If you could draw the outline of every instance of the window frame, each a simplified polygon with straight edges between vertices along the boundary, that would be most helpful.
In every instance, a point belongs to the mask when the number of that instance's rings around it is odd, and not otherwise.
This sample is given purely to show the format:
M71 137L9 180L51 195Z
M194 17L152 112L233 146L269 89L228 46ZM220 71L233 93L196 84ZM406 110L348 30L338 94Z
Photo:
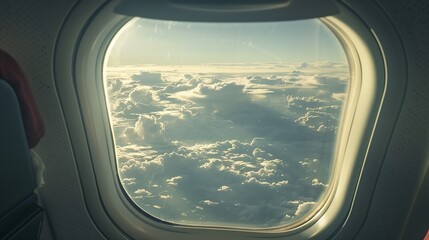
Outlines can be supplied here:
M351 72L350 89L354 88L346 103L339 139L337 158L347 159L347 163L335 160L335 170L331 184L335 186L331 188L334 193L326 194L327 198L325 203L315 215L299 226L288 225L288 229L280 228L254 231L250 230L182 226L163 223L143 216L129 201L122 190L116 170L116 164L112 131L108 118L108 109L104 89L103 60L110 41L116 33L130 18L113 13L116 2L105 3L96 1L92 3L82 3L77 5L64 24L58 40L54 56L56 85L70 136L87 211L97 227L110 238L122 239L147 237L165 239L252 239L264 237L287 239L325 239L334 234L343 223L361 224L366 215L354 210L360 206L367 210L376 182L376 175L381 167L384 153L389 141L381 141L385 136L389 136L397 118L388 119L392 114L397 116L405 89L405 84L398 80L396 84L387 85L404 75L402 71L405 65L397 55L388 55L400 44L387 20L383 21L374 28L375 18L370 27L352 11L357 10L361 13L370 10L368 15L377 17L380 10L375 6L363 6L358 3L339 4L340 14L324 18L325 23L340 40L346 50ZM339 234L352 234L358 227L351 227L341 230ZM376 126L379 119L383 119L383 126ZM391 104L382 104L387 101Z

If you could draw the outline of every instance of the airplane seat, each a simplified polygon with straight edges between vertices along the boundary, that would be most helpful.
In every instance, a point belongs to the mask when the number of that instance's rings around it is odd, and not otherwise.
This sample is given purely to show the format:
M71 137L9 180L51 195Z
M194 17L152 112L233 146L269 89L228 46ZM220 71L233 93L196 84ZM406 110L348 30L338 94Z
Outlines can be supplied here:
M0 239L38 239L39 233L43 218L42 209L37 204L37 197L33 192L36 187L29 150L24 131L19 104L14 91L10 85L3 80L0 80L0 196Z
M39 239L43 218L43 209L36 204L38 200L34 190L37 188L30 153L30 145L25 125L26 120L21 117L27 113L23 113L22 101L13 85L13 80L9 81L3 80L9 76L16 76L17 71L7 71L4 75L5 64L1 63L5 55L0 50L0 240L6 239L15 240L21 239L26 240Z

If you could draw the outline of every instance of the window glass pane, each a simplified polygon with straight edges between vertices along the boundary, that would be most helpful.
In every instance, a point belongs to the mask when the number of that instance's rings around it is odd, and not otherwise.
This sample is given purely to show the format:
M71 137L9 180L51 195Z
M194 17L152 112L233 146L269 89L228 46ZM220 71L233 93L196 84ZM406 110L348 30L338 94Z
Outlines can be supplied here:
M274 227L295 222L309 215L329 187L334 159L336 140L349 82L348 66L343 48L330 30L318 20L258 23L194 23L139 19L127 24L117 35L110 45L105 66L105 85L115 143L118 173L124 189L135 204L145 212L159 219L177 224L255 228Z

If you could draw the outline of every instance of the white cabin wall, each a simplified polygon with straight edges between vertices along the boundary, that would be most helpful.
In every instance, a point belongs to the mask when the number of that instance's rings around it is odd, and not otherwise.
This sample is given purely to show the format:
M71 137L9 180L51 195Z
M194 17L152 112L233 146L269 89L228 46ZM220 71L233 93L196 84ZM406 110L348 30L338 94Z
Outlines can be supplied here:
M46 167L45 174L45 185L39 190L44 203L44 208L48 218L44 224L41 239L104 239L95 228L86 211L74 160L60 103L57 96L53 78L53 64L54 47L58 34L65 19L77 0L0 0L0 46L14 56L21 66L29 80L46 126L46 135L35 149L43 160Z
M423 239L428 227L429 206L427 193L428 178L424 184L424 178L427 171L429 138L429 17L429 1L423 0L404 1L400 0L377 0L390 18L402 39L407 57L408 79L407 90L401 112L391 139L385 139L391 143L385 157L383 167L380 173L377 185L366 220L356 239Z

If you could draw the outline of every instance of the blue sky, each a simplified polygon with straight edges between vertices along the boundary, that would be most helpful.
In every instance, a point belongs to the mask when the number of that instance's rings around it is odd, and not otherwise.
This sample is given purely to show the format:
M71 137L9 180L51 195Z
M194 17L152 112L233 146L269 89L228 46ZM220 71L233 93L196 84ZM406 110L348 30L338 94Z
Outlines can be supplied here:
M145 64L168 65L186 65L216 63L259 63L316 62L321 61L346 62L345 54L339 42L328 28L318 20L306 20L286 22L251 23L199 23L177 22L143 19L139 19L131 22L122 33L118 35L110 54L109 65L124 65Z

